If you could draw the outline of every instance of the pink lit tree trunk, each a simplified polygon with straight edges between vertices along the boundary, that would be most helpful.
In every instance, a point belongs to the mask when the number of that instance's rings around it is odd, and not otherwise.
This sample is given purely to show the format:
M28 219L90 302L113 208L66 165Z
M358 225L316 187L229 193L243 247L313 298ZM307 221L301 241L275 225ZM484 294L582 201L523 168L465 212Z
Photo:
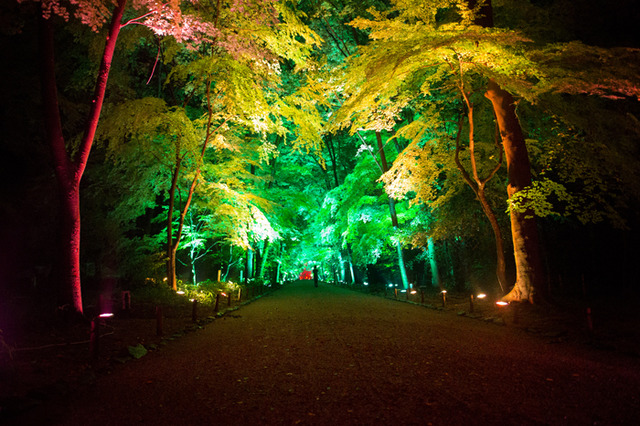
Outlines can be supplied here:
M65 145L59 108L55 72L54 35L52 20L42 18L40 33L42 85L46 134L54 158L56 178L59 186L62 209L62 237L61 248L63 256L61 268L62 272L62 284L65 297L72 309L79 314L83 314L80 268L80 213L79 190L81 178L85 169L94 138L104 98L110 68L125 6L127 0L118 0L113 12L105 47L98 73L90 111L82 139L76 154L72 157Z

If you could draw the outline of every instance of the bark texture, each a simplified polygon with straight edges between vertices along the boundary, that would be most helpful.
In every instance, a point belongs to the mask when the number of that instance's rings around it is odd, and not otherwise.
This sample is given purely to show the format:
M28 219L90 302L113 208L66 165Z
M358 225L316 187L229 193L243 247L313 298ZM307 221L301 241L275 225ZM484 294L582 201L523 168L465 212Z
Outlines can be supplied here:
M510 217L516 269L516 282L513 289L503 298L508 301L524 301L535 302L542 294L536 293L544 289L539 241L535 216L532 211L519 212L512 209L510 213ZM509 199L516 193L531 185L530 163L523 133L516 114L514 100L510 93L501 88L495 81L490 80L485 95L492 103L498 124L507 162L508 180L507 192Z

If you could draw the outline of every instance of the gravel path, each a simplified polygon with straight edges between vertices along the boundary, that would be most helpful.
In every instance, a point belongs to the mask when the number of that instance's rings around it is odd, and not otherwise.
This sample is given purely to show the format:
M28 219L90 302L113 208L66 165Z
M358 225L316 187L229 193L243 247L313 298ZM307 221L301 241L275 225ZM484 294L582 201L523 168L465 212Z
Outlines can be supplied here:
M284 425L297 424L368 425L372 424L423 425L521 425L548 424L591 425L595 424L632 425L640 423L640 362L634 358L563 344L550 344L518 330L321 284L317 289L308 281L291 284L247 306L141 359L116 368L112 374L99 378L93 386L45 405L13 421L17 424L120 425L141 424L166 425Z

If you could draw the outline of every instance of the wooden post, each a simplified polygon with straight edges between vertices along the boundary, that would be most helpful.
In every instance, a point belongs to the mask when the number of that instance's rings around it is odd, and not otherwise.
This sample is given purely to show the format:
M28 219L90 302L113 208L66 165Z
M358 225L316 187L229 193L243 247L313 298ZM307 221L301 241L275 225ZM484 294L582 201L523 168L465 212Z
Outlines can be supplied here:
M420 290L421 304L424 304L424 290L421 288Z
M162 336L163 334L163 318L162 309L160 306L156 306L156 332L157 336Z
M398 292L397 288L394 288L394 297L397 301L398 297Z
M221 280L221 271L219 268L217 275L217 281L220 282Z
M122 291L121 296L122 306L122 310L125 311L129 311L131 306L131 296L130 291Z
M96 317L91 321L90 338L90 351L92 359L97 359L99 354L99 326L100 318Z
M219 310L220 293L216 293L216 296L214 308L214 312L218 312Z
M193 299L192 306L192 322L197 322L197 307L198 303L197 299Z
M471 294L469 299L470 305L470 311L468 312L473 313L474 311L474 296L475 295Z

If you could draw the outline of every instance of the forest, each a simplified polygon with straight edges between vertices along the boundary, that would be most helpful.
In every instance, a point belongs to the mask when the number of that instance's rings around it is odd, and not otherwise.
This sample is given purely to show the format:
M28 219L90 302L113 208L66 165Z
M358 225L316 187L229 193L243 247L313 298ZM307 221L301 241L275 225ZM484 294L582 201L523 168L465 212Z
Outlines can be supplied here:
M158 288L195 293L235 285L279 285L317 267L321 280L368 287L372 291L392 288L466 293L480 291L506 301L545 303L561 298L603 297L637 292L633 253L638 237L640 186L640 42L637 31L640 7L632 0L609 3L590 0L7 0L0 5L2 69L0 119L0 242L0 329L36 310L51 316L62 311L81 317L120 290L139 292Z

